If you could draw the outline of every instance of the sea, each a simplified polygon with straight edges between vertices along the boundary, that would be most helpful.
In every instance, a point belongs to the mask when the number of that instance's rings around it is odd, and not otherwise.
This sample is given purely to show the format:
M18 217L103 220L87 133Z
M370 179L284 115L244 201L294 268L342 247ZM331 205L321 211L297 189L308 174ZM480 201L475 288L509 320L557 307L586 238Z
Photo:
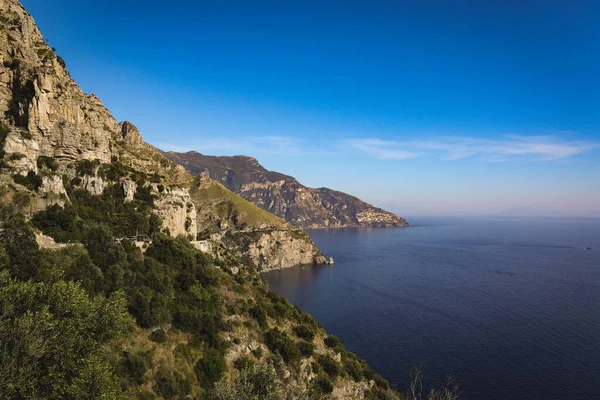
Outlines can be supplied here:
M265 274L272 289L317 319L329 333L338 336L346 348L365 360L402 393L408 389L411 369L421 367L426 387L441 386L450 374L458 385L463 399L600 399L600 219L534 218L411 218L411 227L384 229L354 228L310 230L309 235L326 256L335 258L335 265L294 267Z

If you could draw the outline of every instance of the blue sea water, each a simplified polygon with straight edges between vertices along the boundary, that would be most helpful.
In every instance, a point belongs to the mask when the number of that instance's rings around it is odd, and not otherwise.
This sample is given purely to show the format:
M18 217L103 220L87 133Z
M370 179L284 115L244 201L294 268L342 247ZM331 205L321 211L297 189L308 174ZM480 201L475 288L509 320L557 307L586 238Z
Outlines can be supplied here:
M309 231L310 236L327 256L334 256L335 266L299 267L266 273L271 288L316 318L330 333L338 336L347 348L368 361L372 367L402 391L407 389L411 367L422 366L427 385L441 385L448 373L454 374L465 399L600 399L600 219L482 218L415 218L411 227L394 229L334 229Z

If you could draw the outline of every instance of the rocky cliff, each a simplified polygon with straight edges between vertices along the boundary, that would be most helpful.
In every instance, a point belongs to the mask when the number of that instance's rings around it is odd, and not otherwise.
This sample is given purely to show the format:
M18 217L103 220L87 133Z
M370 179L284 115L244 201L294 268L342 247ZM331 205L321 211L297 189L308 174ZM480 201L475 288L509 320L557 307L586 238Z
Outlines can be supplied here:
M266 170L255 158L244 156L223 157L207 156L194 151L186 153L162 152L166 157L184 167L194 175L205 172L212 178L223 184L229 189L261 208L285 219L297 227L306 228L369 227L401 227L409 225L406 220L392 213L373 206L351 195L326 188L309 188L301 184L293 177L276 172Z
M316 247L305 231L294 227L284 220L273 215L259 208L233 193L217 182L209 178L204 174L200 174L194 181L190 190L191 197L198 208L198 239L206 239L214 243L223 243L227 248L232 250L245 262L255 266L260 270L278 269L296 265L325 264L325 258Z
M118 122L95 94L84 94L70 75L62 58L49 46L27 11L16 0L0 0L0 122L3 128L0 137L3 182L15 188L1 193L8 200L17 192L28 195L28 212L35 212L54 204L64 205L70 200L65 186L75 189L84 189L94 195L102 195L106 189L118 184L127 202L146 193L155 198L156 214L162 219L162 227L172 234L194 237L206 234L207 226L211 226L211 240L220 246L225 246L263 269L283 268L301 264L313 264L324 260L310 239L298 241L299 231L288 225L245 226L241 229L219 213L208 214L205 209L199 212L197 202L189 191L194 179L184 168L170 161L151 145L145 143L138 129L129 121ZM248 207L243 199L232 206L233 213ZM265 245L273 233L277 248ZM274 218L266 213L260 216L271 223ZM224 188L225 197L234 195ZM22 177L11 179L15 174Z

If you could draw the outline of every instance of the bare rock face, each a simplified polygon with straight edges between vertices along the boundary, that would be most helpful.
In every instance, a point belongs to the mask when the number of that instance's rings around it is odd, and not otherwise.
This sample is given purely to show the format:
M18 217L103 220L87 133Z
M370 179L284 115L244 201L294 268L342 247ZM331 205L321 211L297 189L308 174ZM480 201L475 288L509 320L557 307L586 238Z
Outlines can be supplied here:
M37 165L37 159L40 152L38 144L33 140L25 138L21 130L14 129L6 136L4 150L6 154L5 158L9 159L11 165L14 169L15 173L26 175L29 171L38 172Z
M85 95L71 78L65 67L64 62L45 42L43 37L33 20L16 0L2 0L0 4L2 15L8 19L0 28L0 80L3 84L0 89L0 111L4 119L18 127L27 129L39 146L39 155L70 159L96 159L109 163L111 153L109 142L112 134L117 131L117 123L109 112L95 95Z
M238 231L224 237L223 241L231 248L235 249L242 259L254 265L261 271L287 268L302 265L324 264L326 259L316 248L312 242L304 232L299 230L279 229L253 229L242 231Z
M40 188L40 192L45 193L53 193L58 195L62 195L68 198L67 193L64 187L62 177L55 175L50 176L46 176L42 177L42 184Z
M144 144L142 137L137 128L131 122L125 121L120 123L121 131L123 139L131 146L136 147L142 147Z
M189 192L185 189L179 188L170 189L165 193L156 201L157 213L163 220L163 228L167 228L172 236L184 235L186 236L190 235L195 237L197 229L196 226L196 209L194 204L191 200Z
M93 195L101 195L104 191L108 183L104 181L101 177L97 176L84 175L82 179L82 187L86 190Z
M137 189L137 184L134 182L130 180L125 180L121 183L125 196L125 202L129 202L133 200Z

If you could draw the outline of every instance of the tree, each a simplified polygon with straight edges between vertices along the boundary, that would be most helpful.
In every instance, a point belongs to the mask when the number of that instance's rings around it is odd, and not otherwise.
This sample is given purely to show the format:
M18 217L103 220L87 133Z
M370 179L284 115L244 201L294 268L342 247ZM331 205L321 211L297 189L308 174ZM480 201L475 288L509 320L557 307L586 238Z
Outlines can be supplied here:
M148 235L152 236L156 233L161 231L160 230L162 226L162 220L159 215L153 213L149 215L148 224Z
M12 280L6 272L0 274L0 341L2 348L0 355L0 392L10 398L53 398L70 399L93 398L117 398L121 392L111 367L102 355L102 345L120 336L129 324L123 295L116 294L107 299L102 297L91 298L79 284L73 282L39 283Z
M0 233L0 241L3 245L5 253L10 261L8 266L12 275L22 280L26 280L36 276L40 269L42 262L41 252L38 245L33 231L22 214L16 214L11 216L6 220Z

